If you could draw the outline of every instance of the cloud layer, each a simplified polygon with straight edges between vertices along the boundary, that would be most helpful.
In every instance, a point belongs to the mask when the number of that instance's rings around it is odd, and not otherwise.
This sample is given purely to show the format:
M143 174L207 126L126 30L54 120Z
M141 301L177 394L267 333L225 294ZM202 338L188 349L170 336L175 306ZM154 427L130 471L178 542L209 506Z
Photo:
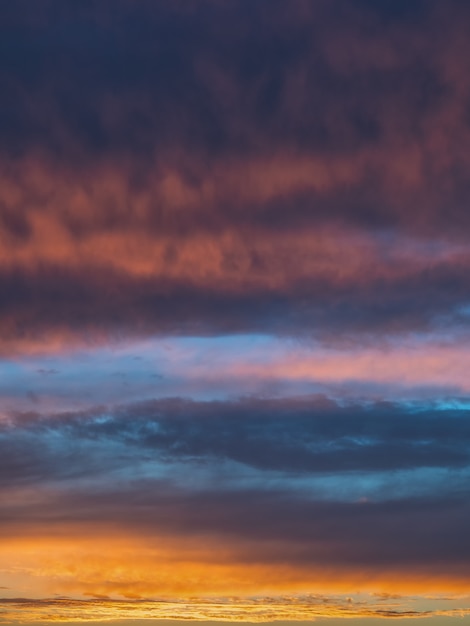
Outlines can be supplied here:
M469 16L464 3L411 2L394 7L388 2L306 2L249 4L245 2L168 3L118 2L111 14L106 1L82 6L52 2L2 7L2 56L0 86L4 95L0 131L2 253L0 257L0 329L4 351L26 349L30 343L105 338L119 334L252 332L264 328L276 333L305 333L322 337L428 329L443 319L461 322L461 308L468 305L467 180L469 140L466 20Z
M259 591L266 567L287 574L276 583L269 575L270 586L290 591L294 580L303 590L320 585L332 589L352 584L370 589L381 582L403 590L464 589L468 578L468 545L465 539L469 513L468 498L470 435L466 411L428 409L419 413L388 403L343 406L322 397L285 400L248 400L231 403L170 400L50 417L21 413L1 427L2 535L16 555L15 542L32 537L42 537L44 544L62 536L70 545L95 536L104 561L107 553L119 555L121 549L106 548L109 537L145 540L138 584L128 580L100 582L103 570L95 563L90 574L86 559L65 577L60 557L45 570L56 577L56 588L105 593L131 593L143 596L174 593L183 579L187 593L239 593L244 578ZM185 578L183 565L165 582L156 583L144 573L152 563L168 576L174 561L188 560L188 551L195 551L190 560L196 567L206 567L210 583ZM224 566L231 570L217 581L217 568ZM167 546L169 553L154 553L156 545ZM244 569L254 567L253 579Z
M469 6L458 0L162 0L0 2L0 538L0 622L171 618L234 621L311 620L317 617L434 617L445 621L468 612L470 481L469 365L470 101Z

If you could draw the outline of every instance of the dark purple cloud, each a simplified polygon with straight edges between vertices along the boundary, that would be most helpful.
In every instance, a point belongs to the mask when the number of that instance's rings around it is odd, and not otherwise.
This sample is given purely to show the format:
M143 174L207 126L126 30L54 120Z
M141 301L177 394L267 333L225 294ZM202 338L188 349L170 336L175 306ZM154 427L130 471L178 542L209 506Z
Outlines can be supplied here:
M463 2L411 2L283 1L120 2L69 3L52 0L45 2L24 1L0 6L0 158L2 165L0 219L5 255L0 261L0 335L11 344L59 334L76 336L166 332L203 334L259 331L351 336L356 332L391 333L433 329L438 320L467 325L459 312L469 301L465 248L468 236L469 113L470 89L466 64L468 7ZM372 255L347 277L348 258L365 243L354 243L358 232L388 252ZM411 253L406 270L398 272L388 253L410 245L403 236L431 248ZM323 228L332 228L330 249L320 249ZM288 234L293 239L283 252L279 240ZM157 246L165 248L157 259L149 260ZM447 258L438 253L439 245L449 246ZM351 252L339 253L349 238ZM180 268L193 267L191 276Z

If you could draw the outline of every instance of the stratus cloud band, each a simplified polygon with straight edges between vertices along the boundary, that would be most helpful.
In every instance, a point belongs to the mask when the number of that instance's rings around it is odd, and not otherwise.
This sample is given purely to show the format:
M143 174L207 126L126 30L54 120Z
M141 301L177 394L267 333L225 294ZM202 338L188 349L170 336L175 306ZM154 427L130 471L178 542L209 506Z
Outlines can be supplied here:
M26 620L30 623L42 623L53 615L57 619L64 622L72 622L78 620L82 622L108 621L117 617L122 623L127 624L127 620L149 619L154 620L182 620L244 622L248 619L250 623L261 623L276 620L301 621L311 621L317 618L411 618L444 616L455 617L465 617L470 609L446 608L450 603L449 599L443 599L439 608L423 611L413 605L412 599L404 598L372 597L366 605L367 598L356 599L340 597L300 596L301 597L242 599L243 598L194 599L191 605L173 601L161 602L139 601L111 601L107 599L82 601L66 599L55 599L39 601L29 600L4 601L0 608L0 623L7 623L19 619Z

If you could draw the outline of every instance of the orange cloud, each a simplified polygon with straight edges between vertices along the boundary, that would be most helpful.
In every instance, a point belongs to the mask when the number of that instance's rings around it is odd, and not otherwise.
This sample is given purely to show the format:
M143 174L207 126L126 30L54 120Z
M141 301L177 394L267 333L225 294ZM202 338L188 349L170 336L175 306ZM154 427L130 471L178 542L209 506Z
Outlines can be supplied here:
M240 552L234 545L203 538L173 537L166 535L141 538L120 533L108 527L104 533L102 528L88 529L89 535L84 537L82 529L71 528L55 537L46 534L35 538L11 538L1 549L2 566L0 580L14 581L19 588L14 591L26 597L48 597L53 594L65 595L76 598L97 597L136 599L162 599L188 605L185 609L194 616L199 610L197 598L230 598L235 610L239 602L254 596L276 596L281 598L292 594L300 599L292 607L292 618L303 619L301 594L329 595L370 594L388 595L397 594L407 596L436 594L457 596L468 592L468 581L464 578L422 571L408 570L400 567L382 571L374 569L353 569L346 566L294 566L288 563L266 563L244 560L250 551L259 552L255 544L242 546Z
M0 623L22 623L27 619L28 623L61 622L114 622L114 620L178 620L262 623L276 621L296 621L311 622L321 618L403 618L464 617L470 612L466 609L420 610L406 605L402 606L396 602L369 603L314 596L310 598L261 598L257 600L250 600L234 598L211 600L193 598L190 604L184 602L112 601L108 600L80 601L67 599L35 601L26 600L9 602L1 606Z

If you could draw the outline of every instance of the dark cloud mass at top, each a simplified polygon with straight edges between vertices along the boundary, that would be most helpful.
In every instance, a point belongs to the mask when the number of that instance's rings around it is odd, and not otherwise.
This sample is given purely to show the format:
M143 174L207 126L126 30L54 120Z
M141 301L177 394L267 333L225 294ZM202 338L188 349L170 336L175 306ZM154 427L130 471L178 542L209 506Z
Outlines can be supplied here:
M140 326L147 332L166 332L165 308L188 311L174 317L172 332L257 331L261 319L269 319L272 332L306 332L320 337L337 316L336 335L361 331L359 317L372 332L426 329L447 314L456 322L467 301L468 184L470 131L470 87L465 23L470 17L466 2L313 1L139 2L60 2L54 1L2 3L0 10L0 129L2 256L0 277L3 284L0 323L2 337L27 341L56 332L82 334L118 325L125 334ZM69 310L67 289L82 294L80 315ZM353 262L360 249L376 246L359 264ZM408 258L400 265L392 255L406 247ZM109 284L110 299L103 297L102 281ZM231 301L231 322L221 301ZM379 252L388 237L388 253ZM105 311L110 301L116 314Z
M20 2L2 8L2 77L7 97L2 128L4 145L15 154L37 147L73 160L74 147L88 158L119 154L163 158L171 151L185 149L207 158L249 156L280 148L330 155L351 153L371 145L387 145L393 125L407 141L419 140L419 129L448 106L445 96L458 97L436 54L425 54L436 45L428 35L440 29L440 45L452 53L452 32L465 12L465 3L454 2L446 23L439 22L439 3L435 3L333 2L211 2L125 2L107 3Z

